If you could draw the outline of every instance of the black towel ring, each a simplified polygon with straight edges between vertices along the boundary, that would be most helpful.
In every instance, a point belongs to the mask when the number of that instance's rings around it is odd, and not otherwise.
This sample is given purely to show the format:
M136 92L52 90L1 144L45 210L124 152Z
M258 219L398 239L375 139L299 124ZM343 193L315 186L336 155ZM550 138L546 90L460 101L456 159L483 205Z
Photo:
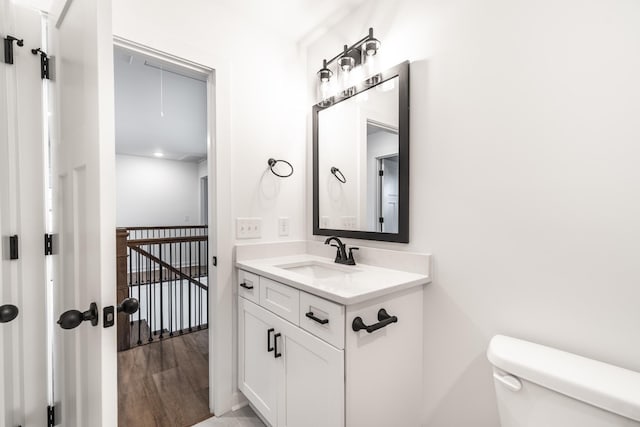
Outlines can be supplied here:
M336 178L336 179L342 183L346 183L347 181L343 173L336 167L331 167L331 172Z
M273 174L279 177L284 178L288 177L292 175L294 171L292 164L285 160L281 160L281 159L277 160L273 158L269 158L271 159L268 159L268 164L270 169ZM282 162L286 164L290 167L291 170L289 174L283 175L276 173L273 168L278 162Z

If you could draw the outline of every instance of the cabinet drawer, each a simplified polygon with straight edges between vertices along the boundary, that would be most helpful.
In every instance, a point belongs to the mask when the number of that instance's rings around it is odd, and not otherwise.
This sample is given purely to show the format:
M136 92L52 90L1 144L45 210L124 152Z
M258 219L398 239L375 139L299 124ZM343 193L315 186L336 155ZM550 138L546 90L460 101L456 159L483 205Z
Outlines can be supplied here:
M345 310L344 306L323 299L305 292L300 292L300 318L299 323L301 327L316 336L324 340L339 349L344 349L345 317Z
M255 303L259 305L259 276L249 272L242 270L238 270L238 295Z
M299 298L300 292L296 289L260 276L260 300L259 304L265 308L294 324L299 325L299 306L300 302Z

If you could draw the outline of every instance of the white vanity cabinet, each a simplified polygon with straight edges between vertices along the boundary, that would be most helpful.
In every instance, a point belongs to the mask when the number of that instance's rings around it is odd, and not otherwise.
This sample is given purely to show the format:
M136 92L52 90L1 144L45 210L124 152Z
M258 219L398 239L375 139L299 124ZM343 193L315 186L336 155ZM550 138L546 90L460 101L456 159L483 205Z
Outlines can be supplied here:
M423 286L417 286L352 304L341 304L260 275L238 270L238 358L239 388L255 408L272 427L417 427L421 424L422 392L422 324ZM375 330L354 331L353 322L358 317L363 325ZM245 278L249 279L253 288L248 290Z
M259 412L272 426L339 427L344 426L343 406L344 402L344 351L336 348L245 298L239 298L239 386L241 390Z

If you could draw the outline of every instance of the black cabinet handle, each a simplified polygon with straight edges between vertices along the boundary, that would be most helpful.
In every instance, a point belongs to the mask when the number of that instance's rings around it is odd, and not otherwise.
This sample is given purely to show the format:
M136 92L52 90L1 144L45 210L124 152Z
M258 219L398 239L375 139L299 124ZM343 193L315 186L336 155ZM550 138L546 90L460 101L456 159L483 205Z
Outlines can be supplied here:
M323 325L329 323L329 319L321 319L315 316L313 312L309 312L305 314L305 316Z
M13 321L17 317L19 313L19 309L14 305L9 304L0 306L0 323L7 323Z
M282 356L282 354L278 352L278 338L281 337L281 333L276 333L274 336L274 358L278 358Z
M240 286L248 290L250 290L254 288L254 286L252 285L248 285L244 282L240 283Z
M371 325L366 325L360 316L353 319L352 326L353 331L358 331L364 329L369 333L371 333L377 330L385 327L393 323L399 322L397 316L390 316L383 307L378 313L378 323Z
M270 352L274 350L274 347L272 347L271 342L271 335L274 331L274 328L271 328L267 330L267 351Z

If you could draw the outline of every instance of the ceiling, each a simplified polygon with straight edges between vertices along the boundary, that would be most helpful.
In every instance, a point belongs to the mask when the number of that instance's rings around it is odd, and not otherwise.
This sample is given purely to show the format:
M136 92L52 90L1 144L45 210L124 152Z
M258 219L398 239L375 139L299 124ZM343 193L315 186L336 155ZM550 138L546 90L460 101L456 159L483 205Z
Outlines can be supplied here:
M116 46L114 50L116 139L116 153L149 157L160 151L165 159L196 162L206 158L206 83L187 71L168 64L162 64L156 60L150 64L147 58ZM279 0L268 2L261 0L217 0L219 4L257 27L301 43L308 42L319 36L353 9L368 0Z
M217 0L217 4L222 4L228 9L263 28L267 28L271 31L293 40L300 41L322 34L331 26L344 17L353 9L368 0L276 0L272 1L258 0Z
M178 68L174 65L163 63L140 56L123 49L116 47L114 51L116 153L149 157L161 152L164 159L197 162L206 158L207 125L206 120L206 83L202 77L190 71Z

